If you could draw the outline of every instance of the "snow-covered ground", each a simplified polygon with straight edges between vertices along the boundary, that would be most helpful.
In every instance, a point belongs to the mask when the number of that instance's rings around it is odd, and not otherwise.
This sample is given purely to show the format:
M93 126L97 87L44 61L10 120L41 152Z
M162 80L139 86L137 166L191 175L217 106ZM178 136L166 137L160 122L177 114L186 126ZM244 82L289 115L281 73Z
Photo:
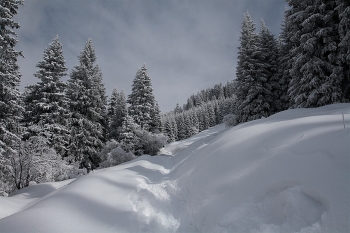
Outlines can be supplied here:
M350 232L350 104L336 104L314 109L295 109L282 112L265 119L258 120L227 129L222 125L215 126L189 139L168 145L162 151L162 155L153 157L145 155L133 161L111 168L100 170L70 182L41 184L24 189L9 197L0 197L0 232L177 232ZM343 123L342 112L345 116L345 130Z

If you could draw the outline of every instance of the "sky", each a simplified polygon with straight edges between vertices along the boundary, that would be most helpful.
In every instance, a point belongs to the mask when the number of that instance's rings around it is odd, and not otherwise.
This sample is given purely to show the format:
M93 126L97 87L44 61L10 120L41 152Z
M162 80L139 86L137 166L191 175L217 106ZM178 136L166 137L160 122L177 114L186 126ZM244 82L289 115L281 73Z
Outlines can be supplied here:
M245 13L249 13L255 22L258 31L262 19L275 35L279 34L286 2L283 0L129 0L26 0L15 18L20 23L21 28L17 30L18 38L17 50L23 51L25 58L19 58L19 65L22 76L20 90L23 91L24 86L36 83L40 80L33 76L37 69L36 65L42 58L43 51L57 34L63 46L63 52L68 70L68 75L64 77L64 81L68 80L73 67L79 63L77 58L84 47L87 40L91 38L93 42L97 57L97 62L102 71L106 92L109 99L114 87L119 91L124 90L126 96L130 94L132 83L138 70L145 64L152 82L155 97L163 113L173 110L178 102L182 106L190 95L219 83L225 84L235 78L241 24Z

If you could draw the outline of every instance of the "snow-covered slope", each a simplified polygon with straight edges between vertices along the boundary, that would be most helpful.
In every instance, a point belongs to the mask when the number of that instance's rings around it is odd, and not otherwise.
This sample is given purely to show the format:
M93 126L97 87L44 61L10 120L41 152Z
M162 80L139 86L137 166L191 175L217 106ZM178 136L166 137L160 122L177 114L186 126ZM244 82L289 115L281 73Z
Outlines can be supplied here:
M13 196L0 199L0 207L2 216L18 211L18 213L0 219L0 232L242 232L350 232L350 104L337 104L314 109L295 109L282 112L265 119L258 120L227 129L221 124L184 141L172 143L162 150L162 155L153 157L145 155L131 162L118 166L101 170L78 179L57 189L40 193L40 185L30 187ZM15 208L5 208L12 203L17 203L25 198L29 199ZM345 130L343 124L342 113L345 113Z

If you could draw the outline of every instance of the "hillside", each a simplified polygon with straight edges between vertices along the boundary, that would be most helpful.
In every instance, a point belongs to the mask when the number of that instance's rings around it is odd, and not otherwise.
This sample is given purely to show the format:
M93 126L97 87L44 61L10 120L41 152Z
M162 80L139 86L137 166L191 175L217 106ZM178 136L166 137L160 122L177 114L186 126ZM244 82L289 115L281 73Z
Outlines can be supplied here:
M267 118L250 122L226 129L223 125L218 125L188 139L170 144L163 148L159 156L144 155L133 161L115 167L99 170L70 182L40 184L23 189L9 197L0 197L0 232L174 232L350 232L350 175L350 104L336 104L313 109L297 109L284 111ZM343 123L342 113L345 114L345 130Z

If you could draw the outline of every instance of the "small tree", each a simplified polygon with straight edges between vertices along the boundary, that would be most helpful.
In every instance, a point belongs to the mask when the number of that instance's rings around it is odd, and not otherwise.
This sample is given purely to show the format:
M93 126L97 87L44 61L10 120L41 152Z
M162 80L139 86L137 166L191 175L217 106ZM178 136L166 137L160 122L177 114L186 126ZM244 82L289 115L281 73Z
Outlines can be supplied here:
M128 101L127 101L130 105L128 113L133 117L135 123L139 125L144 129L150 131L156 131L156 130L160 131L160 124L159 109L154 97L152 87L151 80L147 73L147 69L144 64L138 71L133 82L132 89L132 93L128 97Z

